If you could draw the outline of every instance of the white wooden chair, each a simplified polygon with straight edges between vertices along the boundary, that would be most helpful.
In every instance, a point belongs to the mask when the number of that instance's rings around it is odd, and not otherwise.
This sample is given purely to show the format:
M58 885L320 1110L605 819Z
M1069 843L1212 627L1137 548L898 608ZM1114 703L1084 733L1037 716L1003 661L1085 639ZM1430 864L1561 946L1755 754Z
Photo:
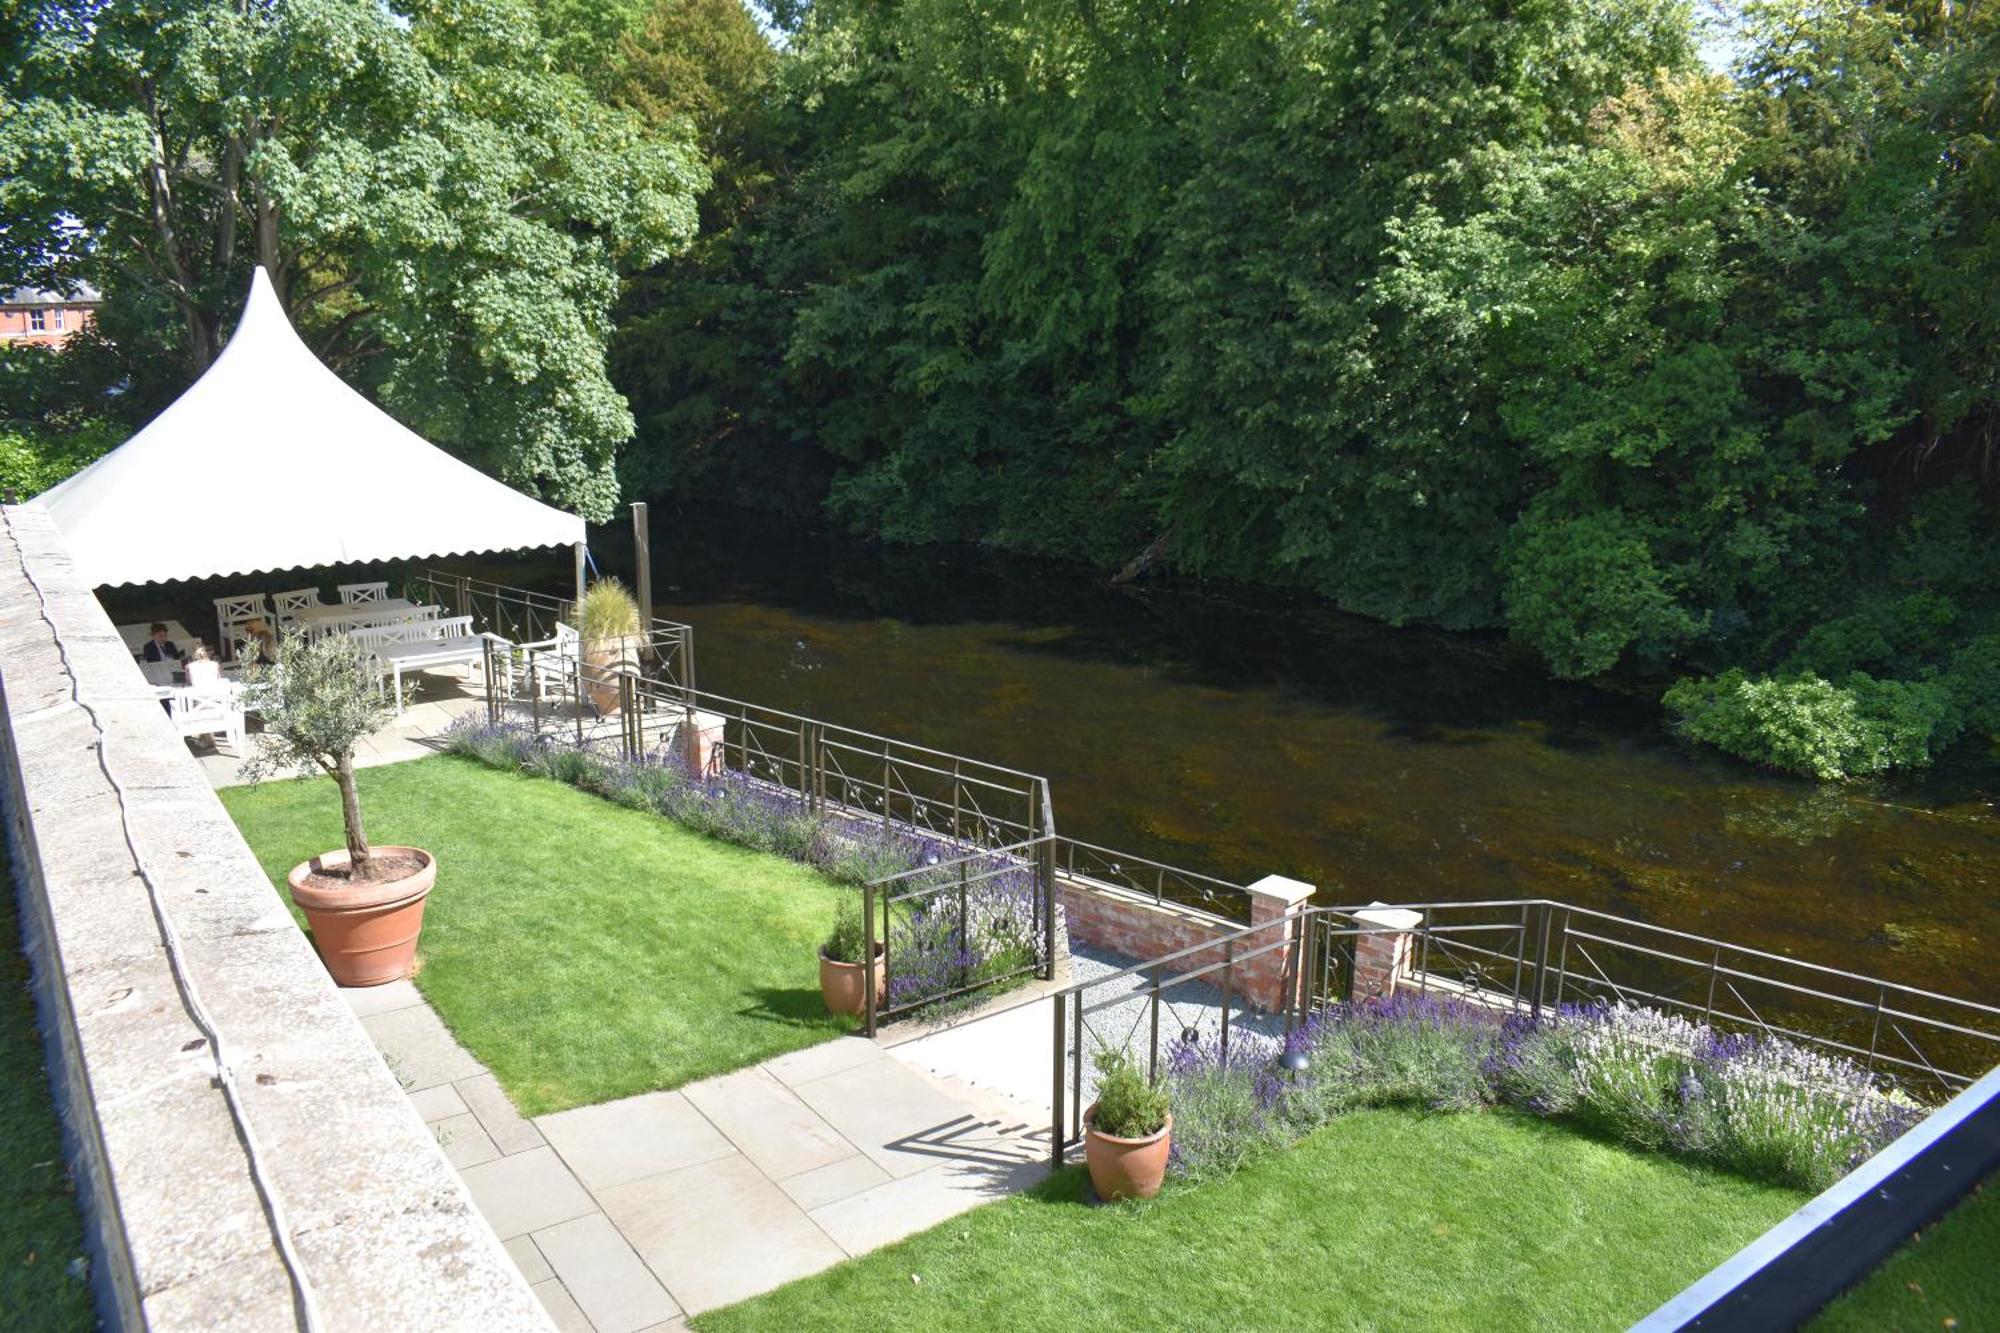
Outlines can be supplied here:
M242 691L237 686L224 682L212 686L175 688L166 697L169 719L182 737L212 736L229 745L237 756L242 756L245 726Z
M290 591L273 593L271 599L276 619L281 626L291 626L295 621L295 612L321 606L319 588L313 587Z
M526 666L532 667L536 697L544 701L554 697L565 697L574 690L577 678L577 665L581 659L581 641L578 632L567 623L557 622L555 635L545 640L524 642L516 646Z
M337 591L343 604L352 605L360 605L387 600L387 581L378 582L337 585Z
M270 624L274 619L264 594L258 594L214 598L217 614L218 635L217 642L225 651L233 653L235 644L242 638L241 627L253 620L263 619Z

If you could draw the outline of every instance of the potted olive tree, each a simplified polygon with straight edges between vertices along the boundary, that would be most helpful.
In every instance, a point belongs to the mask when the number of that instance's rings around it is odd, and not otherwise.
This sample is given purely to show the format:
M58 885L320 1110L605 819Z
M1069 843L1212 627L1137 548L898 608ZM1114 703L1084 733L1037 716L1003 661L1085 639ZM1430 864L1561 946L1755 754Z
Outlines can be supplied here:
M575 610L576 627L579 638L585 688L598 714L607 715L619 710L618 674L636 664L641 630L639 608L620 580L608 577L594 581Z
M859 1016L865 1012L867 987L864 959L867 950L866 933L859 904L853 896L844 897L837 906L833 932L820 950L820 977L823 998L829 1013ZM885 1001L887 990L886 967L881 963L886 946L879 941L874 945L877 1000L878 1007Z
M435 859L425 850L405 846L369 845L355 783L355 745L393 716L374 665L346 636L328 635L312 642L299 635L286 635L274 667L251 669L246 707L263 715L264 745L244 771L253 783L278 772L329 775L339 789L346 847L322 854L293 868L287 877L291 896L306 917L324 963L336 982L345 986L372 986L399 979L411 973L426 899L437 877Z
M1097 1099L1084 1113L1087 1167L1096 1193L1106 1201L1153 1197L1160 1190L1171 1149L1172 1120L1167 1089L1144 1078L1133 1059L1123 1050L1104 1049L1096 1055Z

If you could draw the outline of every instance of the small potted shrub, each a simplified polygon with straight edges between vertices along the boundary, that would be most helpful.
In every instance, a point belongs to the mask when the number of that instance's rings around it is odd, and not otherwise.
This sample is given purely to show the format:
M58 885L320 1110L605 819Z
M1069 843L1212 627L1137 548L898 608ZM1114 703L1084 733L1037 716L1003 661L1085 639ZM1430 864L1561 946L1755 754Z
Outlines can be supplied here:
M866 1010L866 968L863 963L866 946L866 934L859 902L851 896L842 899L837 907L833 931L820 950L820 977L823 998L829 1013L859 1016ZM887 995L887 969L883 964L884 944L878 941L875 945L876 1005L881 1006Z
M614 714L619 708L619 673L636 665L642 627L638 606L619 579L606 577L593 582L576 609L585 690L600 715Z
M436 860L425 850L405 846L369 845L355 783L354 748L360 740L383 725L394 714L381 689L378 672L364 653L343 635L329 635L315 641L289 634L281 644L275 668L251 668L246 707L262 713L265 731L262 749L244 769L252 783L279 771L329 775L339 788L346 844L294 867L287 877L291 896L306 916L323 961L338 985L372 986L400 979L412 972L425 901L436 880Z
M1097 1072L1097 1100L1084 1113L1087 1164L1093 1185L1100 1198L1107 1201L1153 1198L1161 1187L1170 1152L1172 1121L1167 1090L1145 1078L1127 1052L1107 1049L1099 1052L1094 1062Z

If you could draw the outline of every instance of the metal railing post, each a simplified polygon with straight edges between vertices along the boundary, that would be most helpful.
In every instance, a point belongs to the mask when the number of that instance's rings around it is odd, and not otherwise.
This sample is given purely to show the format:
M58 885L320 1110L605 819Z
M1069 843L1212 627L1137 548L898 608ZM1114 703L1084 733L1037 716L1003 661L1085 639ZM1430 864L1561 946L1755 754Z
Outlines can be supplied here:
M583 708L585 699L582 661L580 657L571 661L574 683L574 692L573 697L575 720L575 735L576 745L581 748L584 742Z
M1542 1015L1547 965L1548 938L1552 913L1547 903L1537 907L1538 923L1536 950L1532 973L1531 1016L1539 1021Z
M959 969L961 987L971 985L969 926L967 862L962 856L958 862L958 950L962 961Z
M499 706L494 671L494 661L493 640L489 638L482 638L482 671L487 707L488 724L493 727L499 723Z
M864 946L864 1015L866 1036L873 1038L877 1030L877 973L874 905L875 899L875 885L864 885L864 909L865 933Z
M1043 963L1040 976L1043 980L1054 979L1056 964L1057 923L1058 907L1054 855L1054 839L1052 834L1043 836L1036 847L1036 873L1038 881L1038 896L1042 899L1043 943Z
M1066 995L1060 992L1053 995L1052 1077L1051 1170L1058 1170L1063 1166L1065 1153L1065 1112L1067 1027L1065 1008Z

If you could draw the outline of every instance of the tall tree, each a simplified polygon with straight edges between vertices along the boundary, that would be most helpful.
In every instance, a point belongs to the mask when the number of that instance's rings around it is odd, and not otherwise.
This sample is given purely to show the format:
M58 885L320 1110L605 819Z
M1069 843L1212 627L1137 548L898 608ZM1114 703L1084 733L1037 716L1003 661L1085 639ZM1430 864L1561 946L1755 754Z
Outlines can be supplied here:
M144 327L120 308L174 314L182 379L207 367L244 292L251 264L262 264L319 352L419 430L517 485L598 519L616 500L614 451L632 432L630 413L603 370L619 266L653 264L689 241L705 172L687 134L647 131L637 116L607 107L557 65L550 41L523 0L421 0L392 9L373 0L147 0L141 3L41 1L23 6L25 40L0 107L0 227L8 238L4 279L54 285L89 279L105 291L107 326Z

